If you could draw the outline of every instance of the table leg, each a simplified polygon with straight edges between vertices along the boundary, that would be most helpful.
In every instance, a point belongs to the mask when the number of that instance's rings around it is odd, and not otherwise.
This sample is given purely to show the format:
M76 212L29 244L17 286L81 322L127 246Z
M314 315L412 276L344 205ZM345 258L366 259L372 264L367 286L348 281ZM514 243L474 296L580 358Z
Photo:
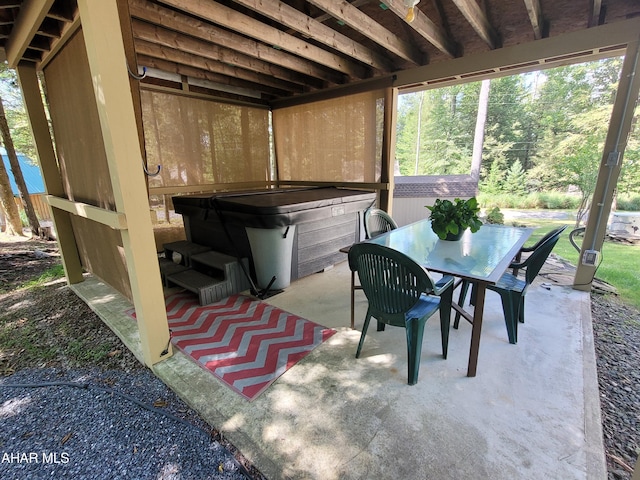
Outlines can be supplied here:
M474 307L472 329L471 341L467 375L469 377L475 377L476 375L477 364L482 326L483 313L486 289L486 284L478 281L475 285L476 295L476 302Z

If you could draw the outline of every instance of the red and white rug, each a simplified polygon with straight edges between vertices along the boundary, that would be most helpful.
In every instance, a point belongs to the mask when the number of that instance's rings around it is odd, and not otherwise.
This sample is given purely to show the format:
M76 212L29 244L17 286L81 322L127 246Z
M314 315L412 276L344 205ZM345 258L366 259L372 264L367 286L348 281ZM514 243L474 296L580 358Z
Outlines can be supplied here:
M253 298L242 295L235 295L206 306L199 306L196 296L187 291L166 297L167 314L173 344L224 383L248 400L253 400L287 370L307 355L316 347L333 335L335 331ZM135 312L130 311L131 316L135 317Z

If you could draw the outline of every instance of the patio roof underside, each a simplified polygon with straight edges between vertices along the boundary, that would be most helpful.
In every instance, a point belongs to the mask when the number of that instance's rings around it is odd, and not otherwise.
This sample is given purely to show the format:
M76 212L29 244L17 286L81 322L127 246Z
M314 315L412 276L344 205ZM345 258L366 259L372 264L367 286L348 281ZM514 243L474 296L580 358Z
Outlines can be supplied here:
M534 44L540 40L586 30L599 25L612 24L640 16L640 6L636 0L484 0L423 0L417 4L413 22L404 21L408 11L404 0L371 1L297 0L259 2L252 0L118 0L123 15L131 19L125 27L136 52L129 66L135 70L135 64L154 70L145 81L181 86L185 79L196 87L204 81L218 95L266 105L277 105L279 100L373 79L388 79L396 73L394 86L405 87L409 84L428 84L439 79L419 80L421 69L411 79L399 73L522 44ZM39 64L45 62L64 41L65 33L79 22L77 0L7 0L0 2L0 47L4 47L12 65L22 60ZM530 58L505 58L493 73L535 65L520 65L534 61ZM452 81L468 80L476 75L487 75L489 71L475 71L470 67L468 72L453 75ZM566 55L565 61L590 55L583 48ZM616 45L593 49L598 53ZM534 60L543 63L550 59L541 57ZM155 70L165 80L156 79Z
M68 278L72 284L82 280L82 268L96 275L130 298L136 305L146 363L157 363L166 347L168 336L147 196L252 186L331 183L378 190L381 207L390 208L392 195L395 104L398 92L511 74L624 53L640 32L640 6L633 0L576 2L572 0L486 0L482 9L475 0L422 0L412 24L403 20L407 12L402 0L337 2L333 0L287 1L118 0L113 3L82 0L0 1L3 35L0 41L10 66L17 67L31 121ZM42 70L56 149L55 155L45 120L34 126L34 111L41 108L36 72ZM269 112L273 112L276 170L270 165ZM143 175L141 162L152 173L161 164L160 176Z

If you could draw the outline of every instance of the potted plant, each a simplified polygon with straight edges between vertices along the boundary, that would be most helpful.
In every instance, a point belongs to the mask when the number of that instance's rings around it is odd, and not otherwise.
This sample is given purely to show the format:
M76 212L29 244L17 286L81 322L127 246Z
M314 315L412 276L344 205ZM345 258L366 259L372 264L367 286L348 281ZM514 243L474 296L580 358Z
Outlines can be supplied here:
M478 231L482 224L478 216L480 209L476 198L473 197L467 200L462 200L456 197L454 201L437 199L433 206L426 206L431 212L429 219L431 220L431 227L441 240L459 240L467 228L474 232Z

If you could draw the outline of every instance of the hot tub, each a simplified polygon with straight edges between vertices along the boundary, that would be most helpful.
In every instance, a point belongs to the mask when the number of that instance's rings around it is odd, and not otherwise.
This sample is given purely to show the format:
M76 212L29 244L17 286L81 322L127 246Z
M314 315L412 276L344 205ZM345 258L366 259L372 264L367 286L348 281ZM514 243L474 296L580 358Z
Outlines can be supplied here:
M373 192L331 187L269 190L257 190L227 193L190 195L173 197L175 211L183 216L187 239L192 242L209 246L215 250L231 255L249 258L258 287L265 288L275 274L276 281L271 288L279 290L288 286L289 282L322 270L344 260L346 256L338 250L363 239L362 212L374 204L377 195Z
M622 234L623 235L636 236L640 235L640 212L614 212L611 217L611 220L609 228L612 233Z

